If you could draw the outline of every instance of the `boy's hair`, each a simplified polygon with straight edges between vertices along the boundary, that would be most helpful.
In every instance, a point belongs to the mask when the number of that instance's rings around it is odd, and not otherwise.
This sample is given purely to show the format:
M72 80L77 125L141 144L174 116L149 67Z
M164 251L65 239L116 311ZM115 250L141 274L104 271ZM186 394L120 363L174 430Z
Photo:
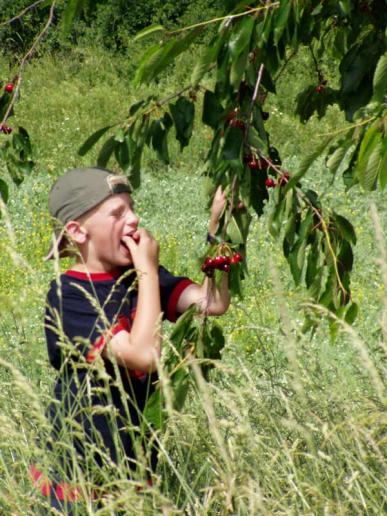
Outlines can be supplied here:
M61 257L71 254L66 245L65 226L70 220L75 220L93 208L112 195L120 193L131 193L131 189L128 181L124 176L115 174L111 171L97 167L92 167L88 168L78 168L69 170L55 182L49 194L49 210L53 220L54 230L53 243L49 252L44 260L52 259L56 252Z

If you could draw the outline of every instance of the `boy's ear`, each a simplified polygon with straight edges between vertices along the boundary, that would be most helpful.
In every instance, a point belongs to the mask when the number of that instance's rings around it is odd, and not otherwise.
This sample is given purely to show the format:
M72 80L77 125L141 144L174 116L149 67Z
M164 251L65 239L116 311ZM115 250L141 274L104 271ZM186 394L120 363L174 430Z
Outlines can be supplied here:
M87 239L87 231L85 227L79 222L77 221L68 221L65 227L66 229L66 236L75 243L80 245L85 243Z

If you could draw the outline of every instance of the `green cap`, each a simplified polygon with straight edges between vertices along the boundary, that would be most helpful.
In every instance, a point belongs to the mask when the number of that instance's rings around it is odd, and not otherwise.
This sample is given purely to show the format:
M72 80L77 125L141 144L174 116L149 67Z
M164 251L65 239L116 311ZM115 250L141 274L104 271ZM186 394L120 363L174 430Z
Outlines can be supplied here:
M60 257L71 254L63 248L66 240L64 226L71 220L75 220L79 217L87 212L112 195L120 193L131 193L131 189L127 180L124 176L115 174L108 170L96 167L82 168L72 169L68 171L55 182L49 194L49 211L54 220L54 226L55 236L50 250L48 254L45 258L47 260L53 258L56 249Z

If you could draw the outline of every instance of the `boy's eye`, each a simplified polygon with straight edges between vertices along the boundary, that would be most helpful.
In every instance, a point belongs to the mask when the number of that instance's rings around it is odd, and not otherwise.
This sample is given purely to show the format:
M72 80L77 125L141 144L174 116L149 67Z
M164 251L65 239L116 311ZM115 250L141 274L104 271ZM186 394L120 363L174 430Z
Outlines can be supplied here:
M112 211L112 215L115 217L119 218L119 217L123 216L123 215L125 211L125 209L123 208L119 208L117 209Z

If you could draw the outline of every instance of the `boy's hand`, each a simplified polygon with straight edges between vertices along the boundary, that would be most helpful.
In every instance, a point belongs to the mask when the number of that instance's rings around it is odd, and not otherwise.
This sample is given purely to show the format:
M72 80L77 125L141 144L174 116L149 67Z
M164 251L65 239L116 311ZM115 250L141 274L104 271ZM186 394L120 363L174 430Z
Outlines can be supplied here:
M145 228L140 228L131 236L124 236L122 239L125 244L128 248L131 254L134 267L142 272L153 272L154 270L158 270L159 262L159 246L157 242L149 232Z
M216 191L212 202L211 209L209 231L210 234L214 235L216 232L220 218L224 210L226 203L226 194L223 190L221 185L219 185Z

